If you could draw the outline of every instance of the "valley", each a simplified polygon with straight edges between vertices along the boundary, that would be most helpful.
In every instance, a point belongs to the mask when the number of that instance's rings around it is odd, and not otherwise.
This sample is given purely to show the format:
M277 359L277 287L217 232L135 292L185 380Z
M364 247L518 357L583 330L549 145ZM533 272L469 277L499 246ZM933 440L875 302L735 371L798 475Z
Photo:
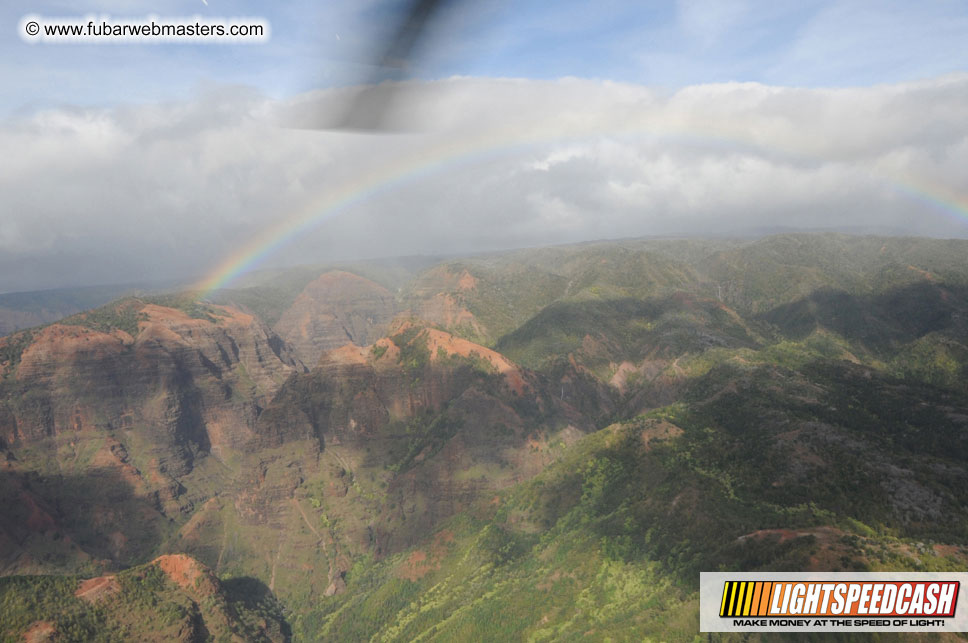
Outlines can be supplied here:
M694 640L698 635L698 584L700 571L956 571L968 563L968 240L796 233L752 239L631 239L447 258L376 261L278 271L217 292L129 296L0 338L0 637L17 642L33 631L57 640L516 640Z

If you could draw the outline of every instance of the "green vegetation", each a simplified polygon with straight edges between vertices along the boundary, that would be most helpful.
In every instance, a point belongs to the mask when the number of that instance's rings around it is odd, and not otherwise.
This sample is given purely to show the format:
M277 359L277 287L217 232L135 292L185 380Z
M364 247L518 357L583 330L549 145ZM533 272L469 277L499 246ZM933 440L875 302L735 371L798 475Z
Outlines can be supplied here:
M931 333L920 338L903 348L890 362L889 371L896 376L910 380L921 381L938 386L963 389L968 379L968 348L965 344L943 334Z
M695 640L699 572L710 570L959 570L968 565L968 347L968 242L785 234L755 241L636 240L504 253L429 266L429 270L377 268L411 308L410 323L391 337L400 359L388 359L386 340L372 347L369 361L333 359L310 371L293 373L270 398L250 407L236 385L253 390L267 375L254 360L226 369L206 367L204 384L185 381L198 356L191 351L158 352L175 363L131 366L123 355L93 394L71 372L46 387L19 381L14 367L32 336L18 333L0 344L0 359L8 363L0 408L7 468L0 479L3 532L37 570L97 574L122 567L117 594L93 604L74 598L78 577L8 577L0 589L0 636L15 640L44 614L71 637L110 640L197 626L259 639L268 628L285 640L284 610L298 640ZM220 574L224 591L207 600L174 586L156 569L136 566L164 552L189 552ZM223 293L269 319L317 273L307 270L255 277L241 289ZM131 328L135 300L176 307L197 318L216 319L217 310L188 296L121 301L71 321L98 329ZM502 374L480 354L431 353L431 328L444 328L494 347L523 368ZM229 413L241 407L253 423L227 440ZM144 400L122 385L134 375L157 384Z
M136 338L138 332L138 323L146 318L140 311L144 304L139 299L127 298L100 308L68 317L60 321L61 324L82 326L96 331L108 333L116 329L121 330Z
M34 336L33 332L28 330L20 332L6 338L0 339L0 365L5 365L5 369L3 372L4 378L9 378L13 375L17 366L20 362L24 350L33 342Z
M798 570L816 565L832 570L950 570L958 564L924 550L916 557L905 553L912 542L926 538L941 542L964 541L966 490L957 488L957 476L927 475L917 461L959 463L964 456L940 448L954 436L941 433L938 448L913 448L926 436L910 435L911 426L931 430L939 419L928 414L897 416L906 400L886 408L878 401L892 380L869 379L859 371L821 368L811 371L812 383L763 365L741 373L725 365L698 379L686 402L593 433L569 449L561 459L532 480L503 492L499 503L485 501L442 525L439 533L409 552L363 565L347 577L348 592L322 604L299 622L299 632L306 638L413 640L424 636L444 640L499 640L522 637L537 640L568 640L593 631L599 637L677 640L694 637L700 570ZM936 485L942 503L929 528L885 492L896 474L885 463L900 460L922 471L921 482ZM879 419L877 432L850 416L826 417L823 410L846 399ZM791 424L826 427L825 432L789 437ZM802 398L803 391L828 391L816 403Z
M153 640L183 636L224 641L240 636L247 640L269 640L273 633L279 640L287 629L278 605L251 588L233 582L226 592L216 587L214 593L206 594L196 589L184 589L174 584L156 564L147 564L83 585L83 579L75 576L19 576L0 578L0 612L3 616L0 637L4 641L20 641L26 631L40 622L53 630L56 640L97 641ZM81 598L75 594L82 590L88 590Z
M695 635L696 588L701 570L890 569L902 570L955 569L961 564L915 542L959 543L968 535L968 498L958 482L964 471L964 418L968 400L959 384L967 359L954 332L967 300L961 290L915 283L867 297L821 291L768 315L744 318L710 299L676 296L647 299L611 298L608 288L585 289L593 296L554 303L496 343L499 351L556 379L569 373L562 360L575 359L603 381L611 376L610 364L647 357L666 365L660 377L674 378L678 401L587 436L537 477L503 492L500 503L483 502L441 526L454 537L434 563L411 573L413 560L433 559L436 540L427 537L414 549L383 561L371 561L348 576L348 591L299 621L302 635L410 640L508 639L567 640L591 633L600 638L689 639ZM622 413L633 414L642 392L659 386L636 371ZM365 599L387 591L399 599L376 606ZM847 271L837 274L838 283L864 289ZM791 255L805 262L812 249Z
M675 296L658 299L639 300L627 298L601 301L559 302L549 306L521 327L498 341L497 349L518 362L536 368L540 368L571 353L581 353L585 364L598 374L605 373L609 364L637 358L645 353L660 357L702 352L710 348L723 347L751 347L759 343L756 335L738 318L721 309L716 302L695 299L688 296Z
M423 459L432 457L444 447L448 440L454 436L463 424L463 420L450 417L445 414L431 416L425 415L414 416L407 424L405 431L407 438L405 455L399 461L388 464L387 469L395 473L408 470L413 464L418 455Z
M0 612L3 616L3 630L0 634L5 641L17 641L33 622L46 618L53 622L58 632L62 632L70 640L93 640L99 630L103 630L106 617L103 610L89 609L86 603L73 595L80 581L75 577L14 577L0 578ZM112 640L108 636L99 640Z
M212 306L199 300L189 292L176 294L127 296L96 308L76 313L72 303L76 298L64 295L64 315L54 311L42 310L37 319L41 322L37 329L55 322L60 324L78 326L105 333L120 329L135 338L139 331L138 324L148 318L140 311L146 303L177 309L196 319L203 319L215 323L219 314ZM16 364L22 351L31 342L36 328L11 335L0 344L0 363ZM0 296L1 301L4 297L13 298L15 304L31 309L36 304L34 294L39 302L44 302L44 293L18 293ZM119 290L114 287L98 287L91 290L90 296L95 302ZM59 302L62 295L52 295ZM4 329L0 319L0 333ZM78 301L87 301L83 296ZM56 294L62 291L49 291ZM69 294L74 291L64 291Z
M202 319L214 323L216 322L219 314L212 306L198 299L194 294L188 293L177 294L147 297L142 298L144 303L157 305L178 310L195 319Z
M416 325L408 327L399 333L390 337L400 350L398 361L411 378L417 378L430 362L430 353L427 343L427 339L423 335L424 329Z

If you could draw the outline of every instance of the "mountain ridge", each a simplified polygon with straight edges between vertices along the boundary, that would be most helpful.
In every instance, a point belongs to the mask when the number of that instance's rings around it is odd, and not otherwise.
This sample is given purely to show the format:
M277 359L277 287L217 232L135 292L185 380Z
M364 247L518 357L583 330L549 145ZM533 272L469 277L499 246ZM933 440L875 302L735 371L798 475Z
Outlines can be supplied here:
M691 638L699 570L724 569L955 569L965 564L968 410L968 242L787 234L755 241L632 240L447 260L418 270L393 291L364 276L324 268L297 291L287 281L268 301L291 300L273 328L250 307L180 295L125 299L53 324L0 338L0 488L6 513L0 528L3 574L72 573L105 577L164 555L193 555L218 577L258 579L254 594L282 601L294 638L309 640L535 637ZM308 361L278 332L285 317L306 322L304 338L319 356ZM267 295L262 283L240 300Z

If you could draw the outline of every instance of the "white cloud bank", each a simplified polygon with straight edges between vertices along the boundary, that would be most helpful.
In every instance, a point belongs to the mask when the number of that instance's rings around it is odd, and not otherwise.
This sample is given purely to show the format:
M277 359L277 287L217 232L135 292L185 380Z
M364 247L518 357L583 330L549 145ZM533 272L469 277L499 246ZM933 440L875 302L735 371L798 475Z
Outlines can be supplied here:
M623 236L748 232L753 228L874 226L940 236L968 236L968 75L909 84L833 90L783 88L752 84L700 85L664 95L639 86L573 79L555 81L458 79L411 85L399 104L421 134L373 135L287 129L275 125L289 107L242 89L221 89L188 102L106 109L56 109L5 121L0 131L0 291L202 275L241 247L356 181L367 187L419 167L418 173L324 220L269 259L269 263L314 262L346 257L457 252ZM330 90L302 99L322 113L340 91ZM909 196L913 189L954 204L946 209Z

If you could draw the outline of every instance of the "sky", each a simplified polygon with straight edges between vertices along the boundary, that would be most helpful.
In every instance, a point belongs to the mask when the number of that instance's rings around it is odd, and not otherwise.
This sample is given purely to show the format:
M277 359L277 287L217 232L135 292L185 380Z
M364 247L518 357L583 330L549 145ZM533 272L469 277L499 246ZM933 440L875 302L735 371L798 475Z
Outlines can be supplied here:
M0 151L0 292L95 284L204 278L223 286L242 270L367 257L461 253L606 238L659 235L742 234L785 228L839 228L968 238L968 53L968 4L962 0L915 2L683 0L677 2L449 0L401 75L393 72L394 106L405 131L389 134L294 128L307 113L314 119L343 110L358 85L388 76L373 65L400 16L401 3L376 0L271 3L219 0L11 0L0 6ZM50 43L26 41L18 30L25 15L43 18L256 17L272 26L266 42L239 44Z

